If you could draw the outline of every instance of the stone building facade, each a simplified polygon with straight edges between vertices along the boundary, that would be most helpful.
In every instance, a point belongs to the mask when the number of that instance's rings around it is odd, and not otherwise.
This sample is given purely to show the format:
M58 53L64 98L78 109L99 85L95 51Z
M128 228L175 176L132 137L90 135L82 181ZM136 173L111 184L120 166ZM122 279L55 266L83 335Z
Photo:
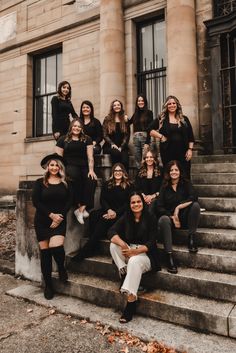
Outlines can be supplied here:
M123 100L127 114L133 113L135 97L139 91L147 94L152 111L157 115L167 94L174 94L181 100L184 112L191 120L197 141L196 149L204 153L224 153L224 138L228 144L227 153L235 152L233 147L236 143L232 137L236 128L232 122L235 114L233 96L234 83L227 86L227 90L231 90L231 99L226 124L230 137L225 138L223 130L223 117L226 113L222 104L222 85L221 48L224 44L222 33L230 39L235 50L234 30L235 26L235 1L187 0L46 0L5 0L0 2L0 147L0 193L14 193L20 180L32 180L42 173L38 163L42 156L54 149L54 141L51 134L51 122L50 99L55 93L58 82L63 79L68 80L72 87L72 101L77 113L82 100L88 99L93 102L96 116L102 121L109 109L110 102L115 98ZM220 12L223 3L230 6L227 13ZM225 80L234 79L235 68ZM227 67L235 66L235 56ZM228 24L222 27L223 22Z

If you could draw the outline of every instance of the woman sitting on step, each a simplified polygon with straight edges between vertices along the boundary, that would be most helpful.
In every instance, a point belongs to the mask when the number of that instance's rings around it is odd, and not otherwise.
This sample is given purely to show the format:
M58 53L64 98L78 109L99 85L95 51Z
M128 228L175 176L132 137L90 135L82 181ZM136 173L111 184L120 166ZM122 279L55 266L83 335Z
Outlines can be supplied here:
M171 273L177 273L177 269L172 256L172 230L180 228L188 229L188 248L190 253L196 253L198 250L196 243L196 231L199 223L200 215L200 208L196 194L192 184L190 181L184 178L180 162L175 160L168 163L165 170L163 184L161 188L159 196L154 205L154 213L159 220L158 223L159 230L158 234L160 234L163 239L165 251L166 251L168 264L167 271Z
M78 262L82 260L86 257L93 255L95 251L98 247L99 241L102 237L106 237L107 231L117 220L125 211L127 206L129 193L130 193L132 186L126 171L124 167L121 163L117 163L112 167L111 176L108 181L104 182L102 186L100 199L101 209L91 212L90 217L90 229L89 240L73 259Z
M118 269L120 277L124 280L120 290L121 292L127 294L127 304L123 313L120 319L120 323L126 323L131 320L136 310L137 294L142 275L144 273L151 270L157 271L161 269L159 263L156 242L156 219L148 211L142 193L134 191L129 195L129 206L127 212L112 226L108 232L108 236L111 240L110 251L113 259Z
M65 178L65 174L64 159L55 153L42 158L41 165L46 171L43 178L36 180L33 190L32 198L33 204L36 209L34 222L37 239L39 243L41 263L41 269L45 284L44 295L46 299L52 299L54 295L51 276L52 270L52 255L58 265L59 277L62 282L66 282L68 278L64 265L65 257L64 244L64 240L66 232L66 215L72 205L72 188Z

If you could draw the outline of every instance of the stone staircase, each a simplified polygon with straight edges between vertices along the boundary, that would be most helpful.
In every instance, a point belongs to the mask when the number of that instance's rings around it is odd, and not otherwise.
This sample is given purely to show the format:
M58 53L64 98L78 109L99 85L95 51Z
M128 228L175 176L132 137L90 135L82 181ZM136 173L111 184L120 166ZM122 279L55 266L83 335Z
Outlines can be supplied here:
M199 194L200 205L207 210L202 213L197 236L200 251L196 254L190 254L187 249L187 235L185 230L176 231L174 235L174 255L178 262L179 270L177 275L168 273L165 268L160 272L153 274L148 273L143 276L142 283L149 290L139 297L138 313L142 315L189 327L193 329L236 338L236 224L236 156L231 155L227 156L203 156L195 157L192 169L192 179ZM109 244L108 240L102 240L100 256L86 259L81 264L71 263L70 268L70 280L67 285L63 285L55 278L55 285L58 292L80 298L98 305L121 309L124 304L122 297L119 292L119 281L115 267L112 263L109 253ZM163 247L160 243L160 255L163 256Z

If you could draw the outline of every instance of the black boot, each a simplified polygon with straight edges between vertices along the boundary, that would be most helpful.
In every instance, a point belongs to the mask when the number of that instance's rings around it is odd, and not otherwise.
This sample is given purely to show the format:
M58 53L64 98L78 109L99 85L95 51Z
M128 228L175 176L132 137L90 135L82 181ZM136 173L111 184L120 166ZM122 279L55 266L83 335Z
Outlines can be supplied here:
M58 266L59 278L61 282L66 283L68 279L68 275L64 265L65 263L65 253L64 248L63 246L59 246L57 247L52 247L51 250L53 257Z
M190 234L188 237L188 248L190 253L196 253L198 252L198 248L195 242L195 239L196 235Z
M178 272L177 267L175 264L172 253L167 253L167 271L170 273L176 274Z
M136 305L137 301L132 301L134 302L127 302L127 304L121 317L120 318L120 323L126 323L132 320L133 316L136 312Z
M41 269L45 284L44 295L45 298L49 300L53 298L54 296L54 292L53 288L51 275L52 271L52 258L50 249L42 249L41 251L40 249L41 265Z

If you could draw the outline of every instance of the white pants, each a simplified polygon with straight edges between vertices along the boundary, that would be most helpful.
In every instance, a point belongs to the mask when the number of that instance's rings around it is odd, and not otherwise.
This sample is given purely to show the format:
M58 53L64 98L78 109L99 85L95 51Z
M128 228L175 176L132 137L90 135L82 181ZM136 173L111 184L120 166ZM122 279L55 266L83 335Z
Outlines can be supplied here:
M127 266L127 273L125 279L121 288L121 292L129 294L133 294L137 299L137 293L139 285L141 280L142 274L146 272L151 270L151 263L149 257L144 253L137 255L133 256L130 258L126 258L122 253L121 247L115 244L111 243L110 248L111 255L120 273L120 269ZM131 248L137 245L130 245Z

